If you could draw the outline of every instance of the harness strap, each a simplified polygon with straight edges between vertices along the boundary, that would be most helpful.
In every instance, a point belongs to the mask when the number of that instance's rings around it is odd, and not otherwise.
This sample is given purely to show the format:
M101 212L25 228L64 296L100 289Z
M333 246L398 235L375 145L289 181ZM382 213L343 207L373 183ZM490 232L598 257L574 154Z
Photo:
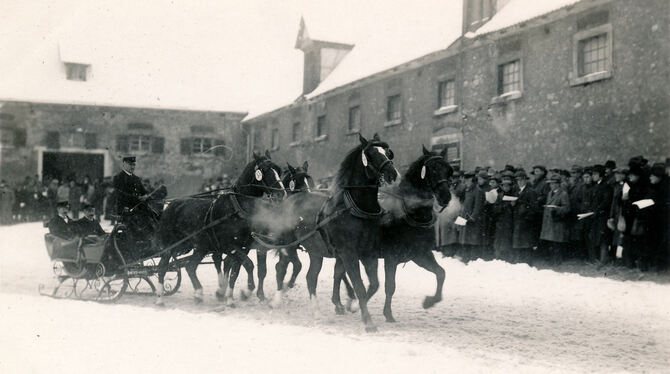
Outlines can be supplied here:
M379 212L368 212L364 211L357 206L350 193L348 190L344 190L343 196L344 195L343 199L345 206L353 216L364 219L368 219L375 220L380 219L384 213L384 210L380 208Z
M401 201L401 205L404 213L403 218L408 225L412 227L428 228L433 226L436 220L436 217L433 211L431 209L431 218L425 222L421 222L416 220L412 218L407 208L404 198Z

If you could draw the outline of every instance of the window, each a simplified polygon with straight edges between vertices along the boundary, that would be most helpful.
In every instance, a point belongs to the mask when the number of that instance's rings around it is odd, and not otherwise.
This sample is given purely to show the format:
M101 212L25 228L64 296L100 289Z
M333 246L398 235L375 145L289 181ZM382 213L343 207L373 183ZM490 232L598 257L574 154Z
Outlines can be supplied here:
M66 71L66 76L67 80L78 81L87 81L87 71L89 65L73 63L65 63Z
M460 141L456 141L452 142L439 144L434 144L431 148L432 151L439 152L446 148L447 150L446 155L446 159L448 163L452 166L460 166Z
M610 23L576 33L573 38L573 70L571 80L571 85L575 85L588 83L607 78L612 77L612 48L611 27Z
M163 153L164 153L164 138L162 137L153 137L153 140L151 148L152 153L158 154Z
M4 146L25 147L27 140L27 133L25 129L0 128L0 143Z
M196 138L192 138L192 140L191 153L195 154L199 153L203 153L209 150L212 146L212 139L210 138Z
M301 123L299 122L295 122L292 127L292 142L295 143L299 142L302 137L302 130Z
M14 134L13 145L16 147L25 147L27 143L27 133L26 129L16 129L14 130Z
M353 133L354 132L358 132L360 131L361 119L360 106L357 105L349 108L348 125L348 131Z
M50 131L48 132L47 132L45 141L47 148L56 149L60 148L60 136L59 132L55 131Z
M399 123L401 120L401 94L397 94L387 97L387 105L386 118L387 122Z
M128 138L128 150L131 152L149 152L151 148L150 149L151 141L151 137L144 135L130 135Z
M501 95L516 91L521 91L521 64L520 60L516 60L500 65L499 64L498 73L498 94Z
M217 139L206 137L189 137L187 138L182 138L180 144L180 150L183 155L195 154L216 155L222 155L225 153L224 142L222 139Z
M274 150L279 149L279 130L277 129L272 129L271 136L271 148Z
M317 118L316 129L316 137L318 137L325 136L327 131L326 126L327 126L326 121L326 117L327 116L323 115Z
M443 81L439 82L438 89L438 108L443 108L455 105L455 84L454 80Z

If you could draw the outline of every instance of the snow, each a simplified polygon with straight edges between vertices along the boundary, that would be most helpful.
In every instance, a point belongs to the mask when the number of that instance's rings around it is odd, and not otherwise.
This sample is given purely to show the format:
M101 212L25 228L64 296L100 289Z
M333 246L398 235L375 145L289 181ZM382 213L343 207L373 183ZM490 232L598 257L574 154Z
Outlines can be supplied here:
M181 290L166 300L166 308L154 307L152 297L128 294L112 305L37 297L37 284L49 281L51 271L43 241L44 228L38 223L1 227L0 295L0 373L171 372L182 370L205 373L232 370L236 372L386 372L513 372L530 373L573 372L668 372L670 365L670 286L666 281L626 281L545 270L493 261L478 261L465 265L451 258L437 259L446 271L444 300L427 311L419 307L424 296L434 292L435 276L411 264L398 268L398 286L394 299L395 325L382 322L383 291L373 297L369 308L381 331L375 334L364 333L359 313L336 317L329 302L333 261L326 260L320 277L318 293L321 303L321 317L312 317L304 279L308 258L302 253L303 269L295 288L287 292L283 306L275 310L254 298L237 302L236 308L224 307L213 297L217 278L210 264L201 266L197 272L205 288L205 302L196 306L192 301L192 289L185 273ZM269 256L266 296L274 296L274 256ZM241 275L238 285L244 284L246 274Z
M477 30L472 37L489 33L500 30L551 12L578 2L582 0L511 0L501 9L485 24Z

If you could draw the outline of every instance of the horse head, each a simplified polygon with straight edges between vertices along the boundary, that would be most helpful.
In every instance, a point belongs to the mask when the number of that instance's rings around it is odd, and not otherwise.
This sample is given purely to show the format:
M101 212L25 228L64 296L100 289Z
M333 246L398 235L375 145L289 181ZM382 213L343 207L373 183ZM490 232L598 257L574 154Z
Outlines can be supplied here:
M283 183L279 176L281 172L281 168L272 161L269 151L266 151L264 156L254 152L252 161L246 165L236 184L237 189L248 195L255 196L261 196L265 193L273 197L284 197L286 193Z
M378 134L374 134L372 139L368 140L359 134L360 148L360 161L356 166L363 169L368 183L373 182L378 184L391 184L396 180L399 174L392 161L394 157L393 153L388 144L380 140Z
M287 163L287 171L282 179L285 186L288 186L288 191L293 192L301 192L305 191L310 192L315 187L314 182L312 178L308 173L308 163L309 162L305 161L302 166L295 168L291 165Z
M446 160L446 148L440 153L428 151L423 145L422 149L423 155L411 165L401 187L414 189L421 195L427 195L432 194L440 206L447 206L451 198L450 183L453 173L453 169Z

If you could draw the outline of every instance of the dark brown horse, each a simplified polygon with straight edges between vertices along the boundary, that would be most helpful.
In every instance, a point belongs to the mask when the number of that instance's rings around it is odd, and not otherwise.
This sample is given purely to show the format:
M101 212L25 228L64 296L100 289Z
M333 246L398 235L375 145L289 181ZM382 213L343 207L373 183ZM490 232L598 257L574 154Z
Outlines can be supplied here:
M307 284L314 311L318 311L316 292L318 277L324 257L336 257L340 259L351 280L356 294L359 300L362 319L367 331L376 331L367 307L368 295L372 295L379 286L377 271L381 230L378 222L382 216L382 210L376 197L381 183L391 183L396 180L398 173L392 162L393 154L388 145L375 136L369 141L359 135L360 144L347 154L340 167L329 195L313 193L306 193L290 196L282 206L282 213L295 224L296 229L292 231L293 237L300 241L310 256L310 264L307 276ZM359 261L363 263L370 282L369 288L366 292L360 273ZM315 229L318 233L312 235ZM277 293L281 298L281 291Z
M432 252L435 246L433 225L436 218L435 206L446 207L451 199L450 179L454 171L445 159L446 148L439 154L429 151L423 146L423 155L411 165L398 186L387 193L382 205L389 213L382 226L381 245L381 255L384 259L386 296L384 312L387 322L395 322L391 308L392 298L396 288L395 277L397 265L410 261L435 274L437 282L436 295L426 297L423 303L423 308L429 308L442 299L442 290L445 277L444 269L438 264ZM345 309L340 300L339 289L340 283L343 279L348 288L342 262L338 259L335 266L333 294L332 299L337 314L343 314ZM348 289L350 299L352 293Z
M252 228L252 219L260 210L267 209L270 203L260 198L265 194L285 196L284 187L279 176L281 169L272 162L268 151L264 156L254 153L253 160L246 165L234 186L230 190L211 198L188 198L172 201L163 213L157 233L157 241L163 251L159 265L159 286L157 303L162 304L163 282L170 258L193 251L188 259L185 267L194 287L194 295L196 302L202 301L203 295L202 286L196 275L196 269L206 254L211 252L228 254L241 252L251 244L253 240L250 235ZM218 295L224 295L227 288L227 278L220 276Z

